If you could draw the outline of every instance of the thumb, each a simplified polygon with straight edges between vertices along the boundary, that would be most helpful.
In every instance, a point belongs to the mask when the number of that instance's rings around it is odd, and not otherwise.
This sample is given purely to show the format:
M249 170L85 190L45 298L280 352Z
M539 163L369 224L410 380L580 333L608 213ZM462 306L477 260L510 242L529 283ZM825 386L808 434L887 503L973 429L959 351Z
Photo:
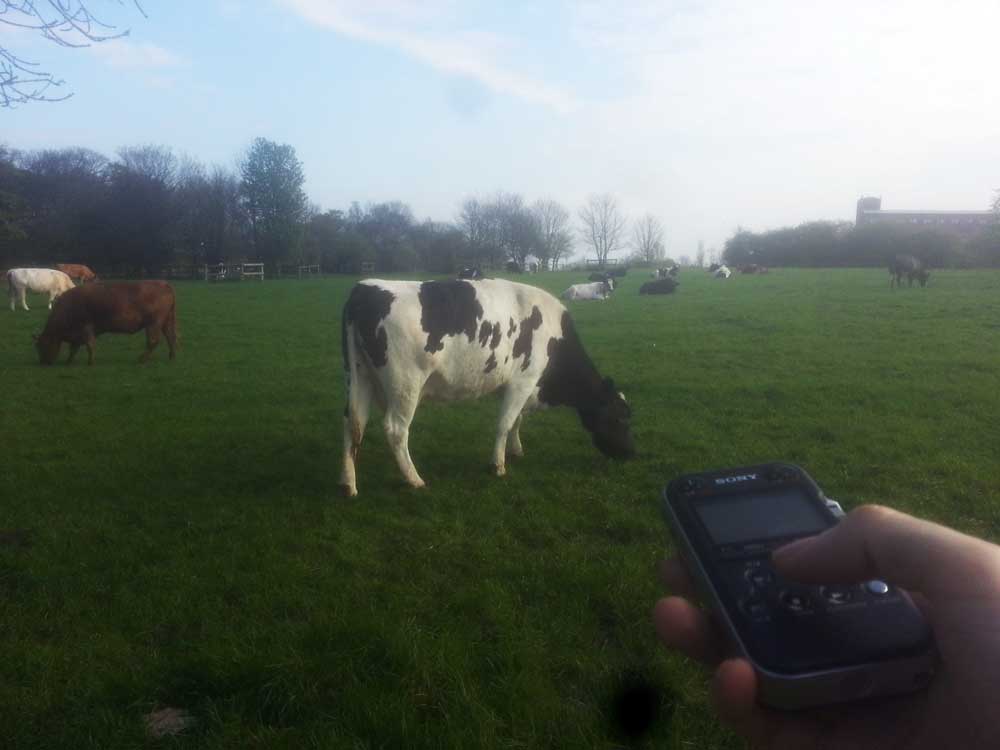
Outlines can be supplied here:
M851 583L878 578L934 598L936 594L948 597L975 595L1000 590L1000 549L988 543L936 524L918 519L881 506L864 506L851 512L836 526L817 536L799 540L776 550L772 559L778 573L784 577L805 583Z

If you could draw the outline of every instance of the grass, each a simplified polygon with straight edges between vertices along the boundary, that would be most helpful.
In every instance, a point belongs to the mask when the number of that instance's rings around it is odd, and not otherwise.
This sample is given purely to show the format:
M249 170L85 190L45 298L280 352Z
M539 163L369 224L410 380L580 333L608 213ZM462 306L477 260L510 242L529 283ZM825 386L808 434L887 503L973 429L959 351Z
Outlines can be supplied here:
M359 499L338 497L342 394L338 316L352 279L176 285L182 346L176 362L167 364L165 346L145 368L136 364L142 337L101 336L94 366L39 368L28 336L44 325L44 301L36 296L31 313L0 311L0 387L4 402L0 452L0 743L19 748L350 748L739 747L711 717L702 672L656 644L648 614L660 592L653 567L670 546L656 506L659 487L679 472L779 459L800 462L845 507L878 500L998 541L1000 529L1000 273L937 271L926 289L889 290L886 273L874 270L782 271L721 282L689 271L672 297L639 297L640 273L630 274L608 303L571 303L578 330L601 371L614 377L632 404L639 458L626 464L607 461L592 448L574 413L559 409L533 414L521 431L526 453L501 481L487 473L498 400L421 406L414 425L411 451L429 489L404 488L377 421L369 430L359 465ZM162 705L187 709L199 719L197 728L173 739L145 739L141 716ZM651 697L656 720L635 740L621 726L623 696ZM557 272L526 279L557 292L583 275Z

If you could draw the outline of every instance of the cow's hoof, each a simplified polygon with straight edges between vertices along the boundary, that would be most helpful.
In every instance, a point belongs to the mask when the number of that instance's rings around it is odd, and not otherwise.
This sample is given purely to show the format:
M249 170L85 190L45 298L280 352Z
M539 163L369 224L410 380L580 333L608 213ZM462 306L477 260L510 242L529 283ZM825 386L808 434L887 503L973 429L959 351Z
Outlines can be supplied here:
M408 485L414 489L424 489L427 487L426 483L422 480L418 480L415 482L409 482Z
M356 487L352 487L348 485L340 485L341 493L346 497L356 497L358 493Z
M501 465L493 465L492 470L495 476L502 477L506 475L506 470L505 466Z

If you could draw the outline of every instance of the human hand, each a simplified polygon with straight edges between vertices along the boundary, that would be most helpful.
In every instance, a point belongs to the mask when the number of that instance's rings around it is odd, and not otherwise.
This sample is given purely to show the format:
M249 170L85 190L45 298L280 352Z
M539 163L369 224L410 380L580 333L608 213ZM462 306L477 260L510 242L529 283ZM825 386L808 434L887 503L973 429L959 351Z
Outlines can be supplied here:
M865 704L844 704L790 713L762 707L756 702L757 680L749 661L739 658L724 659L724 643L709 615L691 602L696 593L691 580L678 560L664 561L660 571L665 584L675 595L660 600L654 608L654 624L664 645L715 667L712 689L713 702L722 721L756 746L778 750L812 748L863 750L867 748L959 748L971 750L1000 747L1000 719L995 712L996 695L1000 695L1000 547L947 528L878 506L865 506L850 513L837 526L817 536L795 542L773 552L773 563L780 576L804 583L852 583L876 578L887 580L909 591L931 625L941 660L937 674L926 691Z

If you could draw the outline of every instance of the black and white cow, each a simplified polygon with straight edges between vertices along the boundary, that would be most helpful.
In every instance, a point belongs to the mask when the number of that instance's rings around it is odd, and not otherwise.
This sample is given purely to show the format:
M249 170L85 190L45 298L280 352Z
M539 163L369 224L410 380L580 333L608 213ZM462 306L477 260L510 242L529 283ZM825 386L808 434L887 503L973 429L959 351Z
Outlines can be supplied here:
M344 421L344 459L341 483L349 496L357 495L356 462L373 401L383 408L386 437L406 481L415 488L424 486L408 452L409 427L422 398L453 400L474 398L502 389L502 405L493 454L493 467L499 477L506 473L506 454L523 455L518 431L523 414L532 408L561 405L576 408L597 449L613 458L627 458L635 452L629 426L630 409L610 379L603 379L585 352L567 310L553 296L538 288L504 280L460 281L388 281L369 279L356 283L342 312L342 347L347 380L347 402Z
M911 255L896 255L889 261L890 287L901 285L902 277L906 277L911 288L916 278L922 287L926 286L929 276L929 271L923 261Z

